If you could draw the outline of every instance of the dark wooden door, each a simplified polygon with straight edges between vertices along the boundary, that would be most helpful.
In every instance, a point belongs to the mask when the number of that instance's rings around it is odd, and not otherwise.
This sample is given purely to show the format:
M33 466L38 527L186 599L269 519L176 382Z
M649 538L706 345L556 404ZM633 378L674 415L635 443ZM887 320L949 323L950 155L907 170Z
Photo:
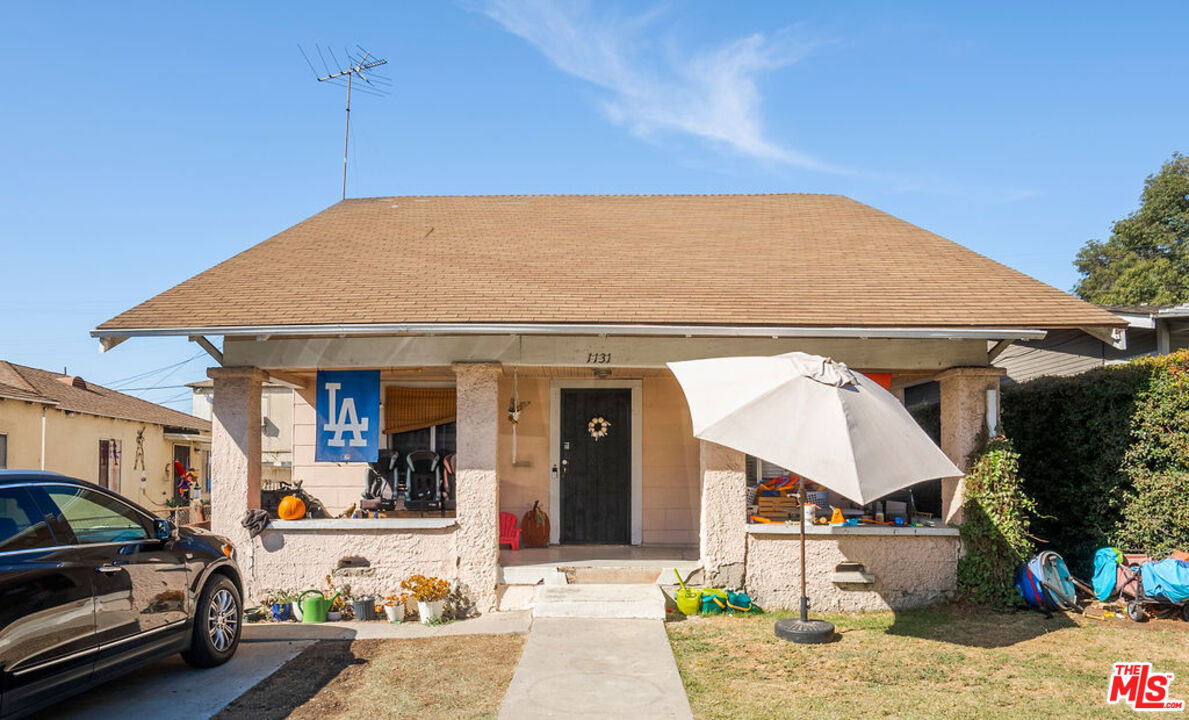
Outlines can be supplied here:
M630 542L631 492L631 389L562 389L560 418L561 498L561 543L589 543L626 544Z

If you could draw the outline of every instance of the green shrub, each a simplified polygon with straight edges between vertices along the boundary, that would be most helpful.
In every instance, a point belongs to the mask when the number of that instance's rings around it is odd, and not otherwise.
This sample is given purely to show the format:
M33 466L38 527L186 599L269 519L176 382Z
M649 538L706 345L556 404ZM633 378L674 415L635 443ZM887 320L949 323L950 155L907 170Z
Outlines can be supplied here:
M1006 609L1022 604L1014 585L1015 570L1036 550L1030 532L1030 514L1036 513L1036 506L1024 491L1019 472L1019 456L1008 439L1000 437L989 440L977 456L965 478L964 521L959 528L966 552L957 565L958 590L974 602L1000 609Z
M1147 371L1129 364L1102 368L1071 377L1042 377L1025 384L1003 387L1001 416L1004 433L1012 439L1019 454L1025 491L1036 501L1040 516L1033 527L1036 535L1064 556L1075 575L1087 576L1095 549L1106 544L1120 522L1123 494L1132 484L1122 468L1124 456L1131 444L1130 427L1138 392L1147 382Z
M1113 538L1115 544L1159 556L1173 550L1189 548L1189 351L1182 351L1168 356L1146 359L1138 364L1151 370L1149 385L1140 393L1131 427L1132 444L1125 455L1123 468L1131 481L1131 488L1124 494L1124 507L1119 527Z
M1034 533L1065 557L1075 575L1089 576L1094 549L1111 543L1156 554L1176 546L1189 546L1189 525L1185 518L1185 495L1189 490L1189 350L1168 355L1138 359L1124 365L1110 366L1070 377L1047 377L1003 389L1002 427L1018 449L1025 491L1035 499L1039 512Z

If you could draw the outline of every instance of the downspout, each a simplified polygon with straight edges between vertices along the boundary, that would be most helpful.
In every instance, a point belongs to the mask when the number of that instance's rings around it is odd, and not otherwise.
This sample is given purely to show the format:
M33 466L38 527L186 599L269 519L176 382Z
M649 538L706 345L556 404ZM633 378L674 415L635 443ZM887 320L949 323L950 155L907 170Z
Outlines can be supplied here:
M46 470L46 432L47 424L46 413L47 407L42 405L41 422L40 463L40 470Z

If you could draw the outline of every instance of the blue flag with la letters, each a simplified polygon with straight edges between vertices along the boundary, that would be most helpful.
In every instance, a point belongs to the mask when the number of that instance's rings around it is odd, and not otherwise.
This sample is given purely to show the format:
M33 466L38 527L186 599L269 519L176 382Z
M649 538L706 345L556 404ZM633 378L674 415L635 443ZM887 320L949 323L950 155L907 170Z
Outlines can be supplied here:
M378 370L359 371L318 371L316 381L316 440L315 461L320 462L375 462L378 458L379 445L380 375Z

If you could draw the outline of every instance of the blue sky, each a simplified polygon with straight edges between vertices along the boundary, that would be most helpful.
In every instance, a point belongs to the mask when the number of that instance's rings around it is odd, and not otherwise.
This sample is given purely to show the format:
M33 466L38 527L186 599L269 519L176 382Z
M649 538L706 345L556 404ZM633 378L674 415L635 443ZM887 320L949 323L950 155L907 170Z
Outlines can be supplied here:
M316 82L297 48L362 46L388 59L391 96L355 98L348 194L837 192L878 207L1068 291L1075 281L1072 256L1087 239L1106 237L1111 222L1134 210L1143 179L1175 151L1189 151L1189 51L1183 43L1189 3L927 3L515 2L475 1L335 5L324 3L5 3L0 9L0 67L4 68L0 188L0 357L130 389L149 399L189 408L184 382L203 378L207 358L183 339L135 339L101 356L86 332L96 324L338 201L344 92Z

